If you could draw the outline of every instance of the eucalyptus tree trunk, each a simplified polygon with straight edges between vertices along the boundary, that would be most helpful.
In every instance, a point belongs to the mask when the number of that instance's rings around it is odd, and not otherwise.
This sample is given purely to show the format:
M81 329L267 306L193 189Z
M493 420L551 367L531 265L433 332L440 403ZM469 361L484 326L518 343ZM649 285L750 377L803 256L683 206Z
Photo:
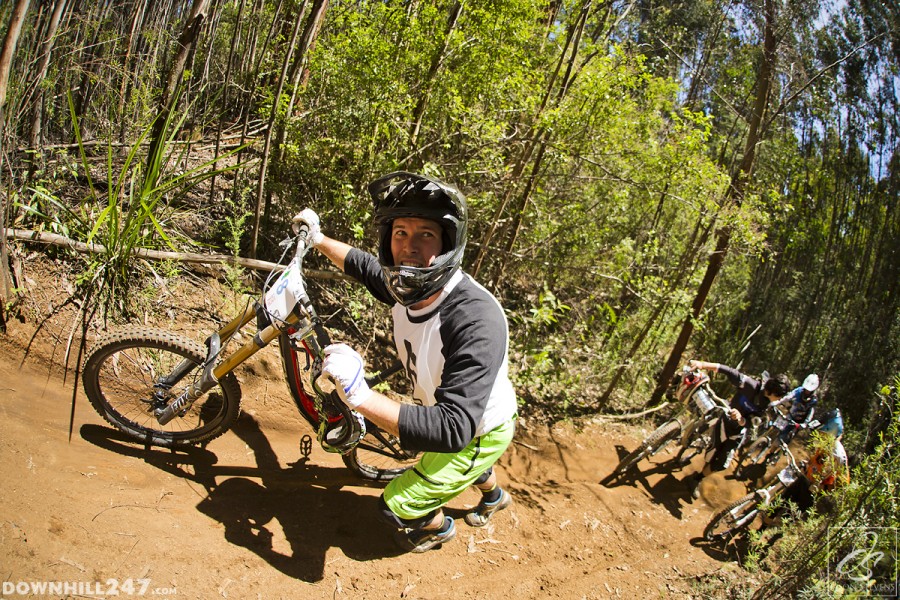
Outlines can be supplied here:
M221 103L223 116L228 114L229 108L229 88L231 85L231 77L236 45L240 35L242 18L246 0L240 0L235 19L234 29L230 44L228 56L226 62L226 68L224 76ZM227 122L225 118L220 118L217 122L214 154L213 155L214 162L212 166L213 174L210 181L210 203L212 203L215 197L216 172L218 168L217 160L220 148L223 124Z
M173 108L172 103L177 98L175 92L182 78L189 54L195 44L201 28L207 5L209 0L194 0L191 11L186 21L185 26L177 41L176 52L171 63L158 105L157 113L151 136L148 154L149 160L155 155L159 146L164 143L165 125L167 119Z
M444 41L440 48L436 49L430 65L429 70L425 77L423 88L413 112L413 117L409 137L409 144L413 151L417 153L417 144L422 122L436 78L446 58L452 36L463 10L463 2L457 1L452 4L444 34Z
M685 249L672 276L666 278L666 284L655 307L640 333L634 338L627 354L621 358L614 374L606 389L599 399L593 410L601 410L606 407L613 391L618 385L638 351L646 340L653 328L670 306L671 291L681 287L685 283L676 277L680 275L683 279L689 269L698 248L702 248L706 243L712 226L704 227L700 218L695 228L690 242L686 244Z
M288 122L294 108L298 92L305 84L307 79L306 70L309 59L309 54L314 46L321 28L330 0L314 0L298 48L289 77L291 84L291 94L285 112L286 118L279 123L275 147L278 164L283 162L285 152L284 144Z
M517 240L523 226L526 210L538 181L547 148L553 134L546 128L541 126L533 137L525 154L525 161L530 162L529 175L514 207L510 214L511 222L506 235L506 242L499 255L501 259L497 261L493 274L489 279L494 289L498 288L503 278L505 270L511 257ZM579 70L585 66L586 60L578 64L579 49L588 18L593 8L593 0L587 0L582 6L576 22L570 29L567 46L570 50L568 54L564 51L560 56L551 84L547 88L541 113L552 97L554 107L558 106L564 99L570 86L577 76ZM559 81L559 87L554 90L555 81ZM487 246L485 242L480 250L484 252ZM516 186L516 178L510 186ZM564 67L564 74L560 74Z
M285 84L293 52L296 47L303 18L303 10L297 13L292 30L290 42L286 50L280 75L278 80L266 131L258 181L251 233L250 252L250 258L256 258L259 232L265 199L265 191L270 149L275 131L274 125L277 117L280 104L280 100Z
M148 0L137 2L133 13L124 63L125 69L120 85L118 110L116 114L120 121L119 134L119 141L124 147L127 130L127 123L131 120L126 118L125 111L128 105L135 82L139 80L140 71L135 58L139 50L138 46L139 42L139 26L145 18Z
M66 6L67 0L56 0L53 12L50 19L42 46L35 81L35 94L33 100L31 130L29 140L29 147L36 153L40 147L44 107L44 89L43 81L46 77L53 49L56 36L64 7Z
M733 203L738 207L742 202L746 182L751 177L755 162L757 146L761 140L761 125L768 106L775 64L777 43L775 31L776 8L774 0L765 0L764 11L764 26L763 55L758 76L757 92L752 110L742 161L734 174L723 203ZM714 282L720 271L729 248L732 233L730 228L726 226L717 231L715 248L709 257L706 271L692 303L690 313L684 321L679 335L657 382L656 387L648 404L653 405L660 401L680 362L694 328L694 322L699 319Z
M259 43L259 27L248 27L248 40L249 51L241 54L242 60L238 71L244 90L240 105L240 109L242 116L242 122L240 145L244 144L249 133L250 119L254 111L255 94L253 90L258 87L255 82L259 79L264 57L270 41L274 35L279 21L284 0L278 0L261 49L257 50ZM233 201L238 202L242 187L242 171L237 171L235 183L232 187ZM258 0L252 14L258 14L264 5L265 0ZM238 163L243 160L244 149L237 156Z
M518 183L536 150L542 143L545 133L544 128L536 128L512 168L505 193L491 220L491 224L480 241L479 251L472 264L471 270L473 277L477 278L485 263L491 244L496 236L502 235L501 229L502 219L508 208L517 189ZM546 109L552 97L563 66L570 49L573 57L577 55L576 37L580 37L586 17L591 5L591 0L585 0L576 25L568 29L565 43L554 71L547 84L542 101L532 117L533 122L537 122ZM528 191L520 196L519 206L528 201ZM566 85L560 85L561 89L565 89ZM498 272L503 268L501 263Z
M4 172L3 158L6 154L5 147L5 114L6 100L10 70L24 20L31 0L17 0L10 18L8 29L0 53L0 173ZM6 228L9 214L8 194L0 188L0 213L3 223L0 233L0 282L0 331L6 331L6 319L5 315L6 303L12 292L9 270L8 250L6 242Z
M92 100L94 91L100 78L97 72L101 67L103 54L106 46L99 43L103 31L101 27L96 26L92 37L82 51L78 59L83 71L75 99L76 117L82 127L83 132L90 131L85 124L85 117ZM104 23L112 8L112 2L95 4L86 17L86 23L92 23L98 25Z

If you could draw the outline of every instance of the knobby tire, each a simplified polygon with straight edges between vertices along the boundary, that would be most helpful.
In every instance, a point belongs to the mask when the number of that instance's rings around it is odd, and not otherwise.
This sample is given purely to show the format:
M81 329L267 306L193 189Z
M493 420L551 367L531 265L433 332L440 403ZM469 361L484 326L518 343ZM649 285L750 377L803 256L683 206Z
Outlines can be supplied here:
M166 402L171 402L200 375L202 365L206 359L206 348L201 344L167 331L149 329L106 334L95 342L85 361L82 376L85 393L95 410L109 423L136 441L149 445L172 448L203 444L225 433L237 419L240 411L241 391L236 377L230 373L221 378L216 386L195 401L187 412L162 426L157 420L153 412L160 401L154 395L158 378L171 372L174 367L186 359L192 364L192 369L170 390L162 394Z
M395 478L414 466L418 459L418 453L407 453L400 448L399 441L396 437L379 429L369 429L366 435L353 450L342 456L345 466L364 479L375 481L387 481Z
M759 512L759 499L755 493L750 493L732 503L715 514L704 530L704 538L710 541L723 540L726 536L733 535L748 528Z
M419 453L406 451L401 448L399 438L383 430L366 419L366 428L367 432L356 447L342 457L345 466L362 479L374 481L388 481L397 477L414 466L418 461Z
M641 460L654 454L670 441L678 437L681 431L681 426L679 422L673 420L662 425L653 432L642 442L640 446L625 457L622 460L613 472L616 476L621 476L633 469Z

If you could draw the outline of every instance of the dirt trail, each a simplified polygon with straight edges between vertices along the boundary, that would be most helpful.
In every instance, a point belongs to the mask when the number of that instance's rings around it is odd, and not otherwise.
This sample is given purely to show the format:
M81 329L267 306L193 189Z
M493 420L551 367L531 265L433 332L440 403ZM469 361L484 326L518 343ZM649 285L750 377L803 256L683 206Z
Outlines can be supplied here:
M512 493L516 503L484 529L470 529L461 517L478 499L472 490L453 502L448 513L457 518L458 539L424 555L401 554L375 516L379 487L358 481L336 457L315 448L307 460L300 455L298 439L310 430L294 413L273 351L239 373L244 393L244 412L235 429L202 449L187 453L145 448L125 441L96 415L81 392L77 397L72 438L68 437L73 382L63 382L58 367L50 370L51 339L66 335L71 323L64 318L33 340L30 357L22 364L23 349L34 330L15 322L8 335L0 337L0 493L0 578L3 598L23 597L24 586L68 583L72 587L36 595L40 597L111 597L116 584L120 595L138 594L177 598L425 598L429 599L710 597L722 581L748 577L726 554L698 540L712 510L743 494L743 485L717 476L706 479L701 500L692 502L681 480L693 467L670 473L665 452L644 465L639 477L609 488L598 483L618 461L619 452L633 448L642 434L641 428L598 422L548 427L521 422L515 442L497 468L501 481Z

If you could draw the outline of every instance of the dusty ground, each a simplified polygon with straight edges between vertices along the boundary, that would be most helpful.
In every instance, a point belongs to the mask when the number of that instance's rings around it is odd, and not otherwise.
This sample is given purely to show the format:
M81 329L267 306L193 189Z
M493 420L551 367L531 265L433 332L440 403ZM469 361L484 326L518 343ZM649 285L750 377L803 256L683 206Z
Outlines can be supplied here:
M619 452L632 448L646 431L639 425L620 425L598 420L549 427L524 421L498 470L501 481L511 491L516 503L483 530L468 528L461 516L478 498L469 491L451 505L449 513L457 519L458 539L424 555L401 554L375 515L379 488L359 482L336 457L315 448L308 460L300 455L298 439L310 431L295 415L274 354L266 354L241 373L245 409L237 427L202 450L178 454L125 442L94 413L82 392L77 395L71 440L72 374L64 382L59 364L71 328L72 312L58 309L48 281L34 285L37 269L32 267L25 323L13 322L0 340L0 567L3 598L19 598L27 586L53 583L79 586L38 597L109 597L113 592L184 598L578 598L712 597L724 583L742 579L746 590L754 579L735 564L735 557L698 539L712 511L744 493L743 484L719 477L706 478L701 500L692 502L680 480L694 468L672 472L665 453L644 464L638 478L607 488L599 483L618 461ZM36 325L49 313L56 315L34 335ZM221 295L212 294L204 304L220 302ZM170 316L197 312L168 310Z

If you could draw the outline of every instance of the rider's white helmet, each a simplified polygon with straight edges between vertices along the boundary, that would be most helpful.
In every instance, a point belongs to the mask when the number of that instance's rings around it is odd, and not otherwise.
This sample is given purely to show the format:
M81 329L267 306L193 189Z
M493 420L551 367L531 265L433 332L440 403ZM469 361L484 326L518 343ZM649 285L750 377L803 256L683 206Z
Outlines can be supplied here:
M811 392L815 391L819 386L820 381L817 374L809 374L803 382L802 386L806 391Z

